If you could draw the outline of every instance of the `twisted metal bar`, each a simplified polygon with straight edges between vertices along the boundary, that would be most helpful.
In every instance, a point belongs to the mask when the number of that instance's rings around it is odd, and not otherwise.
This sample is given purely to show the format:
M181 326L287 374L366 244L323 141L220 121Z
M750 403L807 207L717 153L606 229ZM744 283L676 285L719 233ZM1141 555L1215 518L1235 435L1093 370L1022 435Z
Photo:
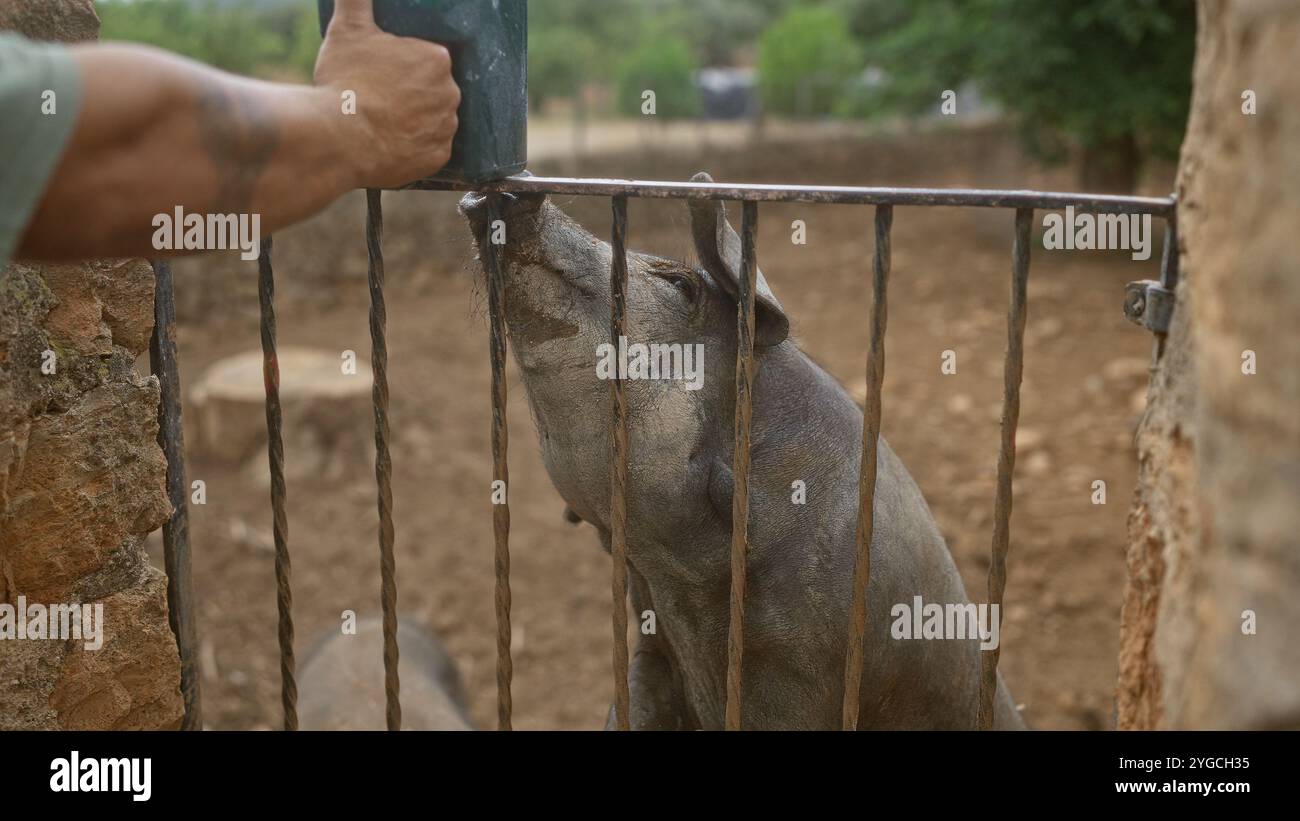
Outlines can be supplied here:
M288 532L282 434L282 415L279 394L279 371L276 343L276 319L274 309L274 278L272 266L272 236L261 241L258 265L261 342L262 346L271 494L275 553L275 573L277 589L278 627L281 676L281 694L284 730L298 730L294 648L294 630L290 581L291 569L288 547Z
M160 387L159 426L158 441L167 461L166 485L173 512L163 527L164 560L167 577L168 612L170 626L176 638L180 660L180 689L184 706L181 730L202 730L201 680L191 579L188 504L189 492L185 467L181 399L175 332L175 309L172 277L169 263L157 259L153 264L155 279L154 311L155 323L150 345L151 370L158 379Z
M1021 208L1016 210L1013 249L1013 269L1007 325L1008 339L1004 367L1004 393L995 505L995 521L988 578L988 603L995 606L1000 625L1006 578L1006 559L1009 549L1009 531L1012 506L1012 483L1015 461L1015 439L1020 407L1019 393L1023 370L1023 341L1027 310L1027 289L1033 209ZM994 721L997 685L997 668L1000 652L1000 644L990 649L980 651L981 675L978 717L979 729L991 729Z
M856 730L859 716L863 653L867 616L867 596L870 577L870 546L874 530L874 495L877 467L877 449L881 423L881 393L885 364L884 346L887 318L887 288L891 262L890 232L892 224L892 205L877 205L875 211L875 250L873 260L873 303L870 324L871 333L866 376L867 391L860 464L859 507L856 538L857 546L845 666L842 714L842 730Z
M507 344L504 315L505 287L500 260L500 246L493 242L493 227L500 218L500 195L490 194L488 200L488 219L481 247L488 280L488 298L490 322L490 343L492 422L493 485L500 481L506 493L505 501L493 505L493 524L495 547L494 567L496 580L495 602L497 625L497 662L498 728L504 731L512 729L512 686L510 557L509 548L510 512L508 505L509 479L508 467L507 386L505 371Z
M388 415L389 393L387 374L386 309L384 294L385 275L382 248L383 217L380 190L367 188L367 218L366 239L368 255L368 276L371 305L369 320L372 345L373 399L375 427L377 499L378 504L383 646L387 728L391 731L401 730L401 721L396 575L394 552L394 529L392 515L391 468Z
M752 414L752 386L754 373L753 342L755 319L757 202L745 201L742 206L741 251L741 270L739 277L737 328L737 352L735 384L735 432L733 460L732 524L730 602L725 730L741 730L742 678L748 545L750 442Z
M613 668L615 683L615 707L617 730L630 730L630 697L628 680L627 599L627 508L628 430L626 388L622 374L616 370L614 379L610 380L613 408L612 429L611 502L611 520ZM621 339L626 333L627 262L626 247L627 198L618 194L612 198L611 328L611 343L617 351Z

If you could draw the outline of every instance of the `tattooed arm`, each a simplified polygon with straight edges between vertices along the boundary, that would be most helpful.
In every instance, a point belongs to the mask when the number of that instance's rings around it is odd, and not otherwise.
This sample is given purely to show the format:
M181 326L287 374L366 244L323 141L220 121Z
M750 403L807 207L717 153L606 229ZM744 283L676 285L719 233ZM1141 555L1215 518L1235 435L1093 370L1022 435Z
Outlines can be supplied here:
M159 256L152 244L154 216L181 207L185 213L258 214L263 235L313 214L350 188L395 186L428 175L445 165L457 123L459 92L451 78L446 48L424 41L387 35L374 25L369 0L340 0L317 62L315 87L261 82L229 75L156 49L122 44L86 45L70 49L81 73L82 99L72 137L18 248L19 258L65 259L112 256Z

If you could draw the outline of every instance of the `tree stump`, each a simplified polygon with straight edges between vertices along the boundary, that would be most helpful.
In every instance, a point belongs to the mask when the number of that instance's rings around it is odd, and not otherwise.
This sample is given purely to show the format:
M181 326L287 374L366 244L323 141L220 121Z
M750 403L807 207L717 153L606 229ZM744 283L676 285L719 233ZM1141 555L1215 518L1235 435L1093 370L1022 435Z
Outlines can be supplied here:
M282 347L278 352L285 468L287 479L318 478L335 481L370 464L369 452L373 436L372 371L366 363L349 354L299 347ZM192 457L221 464L245 466L250 478L265 484L270 481L266 454L267 436L262 352L254 349L220 360L209 367L191 389L186 416L186 442Z

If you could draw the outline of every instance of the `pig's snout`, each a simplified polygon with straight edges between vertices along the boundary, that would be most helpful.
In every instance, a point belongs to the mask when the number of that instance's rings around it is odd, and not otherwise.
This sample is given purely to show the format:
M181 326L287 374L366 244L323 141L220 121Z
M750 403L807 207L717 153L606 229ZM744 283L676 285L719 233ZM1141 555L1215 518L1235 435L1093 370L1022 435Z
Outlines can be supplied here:
M495 195L498 199L499 218L505 222L507 229L519 225L528 219L535 218L545 198L544 194L523 194L501 193ZM459 211L469 222L476 238L481 242L485 231L488 227L490 211L489 202L492 194L476 192L469 192L459 202Z

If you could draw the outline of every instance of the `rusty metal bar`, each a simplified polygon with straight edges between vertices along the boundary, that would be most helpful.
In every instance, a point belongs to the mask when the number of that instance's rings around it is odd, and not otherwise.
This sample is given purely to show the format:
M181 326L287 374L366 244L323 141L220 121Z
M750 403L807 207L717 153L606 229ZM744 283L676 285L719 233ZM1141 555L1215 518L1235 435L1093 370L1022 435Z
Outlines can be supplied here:
M1172 197L1145 197L1019 190L962 189L744 184L523 176L513 176L490 182L474 183L422 181L409 187L430 190L474 190L485 192L636 197L644 198L691 199L886 205L996 207L1040 209L1060 209L1071 206L1080 211L1103 213L1145 213L1165 217L1174 212L1175 204Z
M613 666L615 685L615 709L617 730L630 730L630 697L628 680L627 599L627 502L628 436L626 386L621 372L616 370L614 378L610 380L612 404L611 522ZM628 278L626 253L627 201L626 196L618 195L612 198L611 261L611 343L617 351L626 332L626 302Z
M860 462L859 507L856 537L857 545L845 666L842 712L842 730L856 730L858 725L860 694L867 615L867 596L870 577L870 546L874 530L874 496L877 468L877 450L882 416L881 393L885 364L884 344L887 320L887 288L891 262L890 234L892 223L892 205L878 205L875 211L875 249L873 259L873 299L866 378L867 391Z
M1175 211L1166 216L1166 221L1163 250L1162 254L1160 283L1161 287L1170 294L1170 300L1173 305L1179 278L1179 260L1177 216ZM1168 333L1156 333L1153 345L1153 360L1158 361L1163 355Z
M1013 267L1007 325L1008 337L1004 366L1004 394L1001 427L1001 443L998 462L995 507L995 521L988 578L988 602L1001 623L1003 598L1006 584L1006 559L1009 549L1009 535L1013 496L1012 483L1015 461L1015 440L1020 408L1019 393L1023 370L1023 341L1027 311L1027 283L1029 267L1033 209L1021 208L1016 210L1013 246ZM980 652L981 676L978 721L979 728L987 730L993 727L997 689L997 669L1000 653L1000 641L997 646Z
M288 533L282 433L282 414L279 396L279 370L276 345L276 319L274 309L274 278L272 266L272 237L268 236L261 242L258 262L259 276L260 329L262 346L271 494L276 578L283 720L284 730L298 730L297 690L295 678L294 633L290 579L291 569L288 547Z
M496 581L495 600L497 627L497 661L498 729L504 731L512 730L512 707L511 604L509 534L510 529L508 451L506 359L507 341L505 326L505 285L500 259L500 248L493 240L494 227L501 218L500 195L493 194L488 197L488 219L484 237L480 245L488 282L488 302L490 322L490 342L492 425L493 489L499 481L506 494L502 503L493 505L493 526L495 547L494 568Z
M1161 265L1161 286L1173 292L1176 288L1179 280L1179 265L1178 234L1176 213L1171 213L1166 219L1166 226Z
M383 227L381 193L378 189L368 189L366 238L368 255L368 277L371 306L369 321L372 344L372 397L374 410L376 454L375 467L378 506L383 648L387 728L392 732L401 729L397 600L391 484L391 461L388 443L389 438L386 327L386 307L384 295L385 273L382 252L382 231Z
M155 259L154 329L150 345L151 371L159 380L160 394L158 442L167 462L166 485L172 513L163 527L164 561L167 577L168 614L170 626L176 638L180 661L180 688L184 709L181 730L202 730L201 680L191 575L188 507L189 491L185 468L181 397L175 330L175 310L172 275L169 262Z
M757 201L745 201L742 206L741 251L741 270L739 276L737 327L737 354L735 378L735 418L734 429L730 603L725 730L741 730L743 689L743 653L747 578L750 451L754 365L753 339L755 318Z

